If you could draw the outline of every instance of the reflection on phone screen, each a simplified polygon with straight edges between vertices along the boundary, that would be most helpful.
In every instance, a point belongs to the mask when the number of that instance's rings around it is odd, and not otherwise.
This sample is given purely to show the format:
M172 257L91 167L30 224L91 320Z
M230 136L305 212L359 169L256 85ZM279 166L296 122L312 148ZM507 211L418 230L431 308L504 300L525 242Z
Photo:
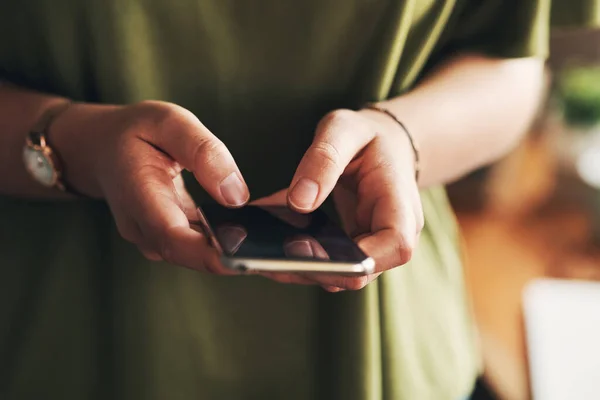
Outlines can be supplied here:
M296 213L285 207L277 206L249 206L238 209L228 209L218 205L204 205L202 210L225 254L231 257L262 259L306 259L327 260L332 262L361 263L367 257L346 234L321 211L305 214Z

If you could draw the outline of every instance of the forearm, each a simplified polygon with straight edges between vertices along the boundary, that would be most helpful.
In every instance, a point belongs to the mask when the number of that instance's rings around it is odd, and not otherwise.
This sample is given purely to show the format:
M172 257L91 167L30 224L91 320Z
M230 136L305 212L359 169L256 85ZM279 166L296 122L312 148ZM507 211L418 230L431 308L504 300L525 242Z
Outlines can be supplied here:
M478 56L460 56L450 61L433 73L410 93L381 103L401 119L413 135L420 149L421 165L420 186L424 187L452 181L477 168L490 163L501 157L517 144L536 116L543 94L544 85L543 60L533 58L508 60L491 59Z
M0 84L0 172L0 194L18 197L55 199L72 199L74 196L54 188L47 188L32 178L26 170L23 158L23 152L28 133L34 128L47 110L67 104L68 99L53 95L36 92L6 84ZM57 115L50 123L45 133L52 148L58 153L61 164L61 179L80 192L92 197L101 197L100 189L94 173L93 162L94 156L98 149L93 138L103 135L103 127L112 120L107 112L119 108L119 106L87 103L73 103Z
M66 196L59 191L45 188L30 178L25 169L22 154L27 134L46 110L55 104L64 100L59 97L46 95L13 87L7 84L0 84L0 172L0 193L15 196L58 198Z
M476 168L491 162L505 154L517 143L535 116L543 91L543 61L534 59L496 60L475 56L462 56L451 61L428 77L414 90L406 95L386 101L382 104L402 119L410 130L419 146L421 155L421 174L419 183L423 187L451 181ZM0 172L0 193L19 196L58 198L68 197L56 190L45 189L28 176L21 158L26 135L47 108L63 99L0 84ZM69 117L76 123L67 122L55 128L54 143L68 160L76 179L80 185L85 185L87 180L83 171L79 166L85 164L69 137L85 133L71 126L77 126L80 118Z

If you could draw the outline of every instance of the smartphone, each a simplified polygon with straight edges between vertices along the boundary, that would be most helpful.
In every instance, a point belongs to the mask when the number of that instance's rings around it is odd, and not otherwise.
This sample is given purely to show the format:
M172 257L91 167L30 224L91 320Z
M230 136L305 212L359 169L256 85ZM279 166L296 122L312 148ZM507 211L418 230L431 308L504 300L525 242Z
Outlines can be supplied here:
M308 214L297 213L284 206L257 206L251 205L236 209L229 209L216 204L205 204L200 209L200 225L209 238L210 242L217 250L225 267L241 272L253 271L272 272L315 272L350 275L366 275L374 272L375 262L360 249L351 238L322 211L318 210Z

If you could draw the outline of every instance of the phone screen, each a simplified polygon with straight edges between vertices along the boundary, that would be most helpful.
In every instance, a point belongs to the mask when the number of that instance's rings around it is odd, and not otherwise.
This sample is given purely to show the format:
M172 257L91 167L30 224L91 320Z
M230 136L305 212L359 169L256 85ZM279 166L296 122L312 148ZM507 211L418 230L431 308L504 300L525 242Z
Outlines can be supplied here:
M368 258L361 249L323 212L319 210L309 214L297 213L283 206L248 206L237 209L229 209L218 205L210 204L202 206L201 210L212 233L224 255L231 258L262 259L283 259L312 260L357 264Z

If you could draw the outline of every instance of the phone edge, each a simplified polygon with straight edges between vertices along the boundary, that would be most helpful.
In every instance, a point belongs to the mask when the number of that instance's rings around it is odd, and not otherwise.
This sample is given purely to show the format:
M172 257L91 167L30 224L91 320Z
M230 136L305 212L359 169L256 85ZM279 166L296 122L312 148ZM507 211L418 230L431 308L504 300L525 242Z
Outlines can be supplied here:
M223 255L221 257L222 264L229 269L240 272L246 272L251 271L255 272L288 273L304 273L309 272L320 273L343 274L350 274L359 276L372 274L375 270L375 262L372 257L368 257L359 263L346 263L323 261L303 260L264 259L242 258L234 258Z

